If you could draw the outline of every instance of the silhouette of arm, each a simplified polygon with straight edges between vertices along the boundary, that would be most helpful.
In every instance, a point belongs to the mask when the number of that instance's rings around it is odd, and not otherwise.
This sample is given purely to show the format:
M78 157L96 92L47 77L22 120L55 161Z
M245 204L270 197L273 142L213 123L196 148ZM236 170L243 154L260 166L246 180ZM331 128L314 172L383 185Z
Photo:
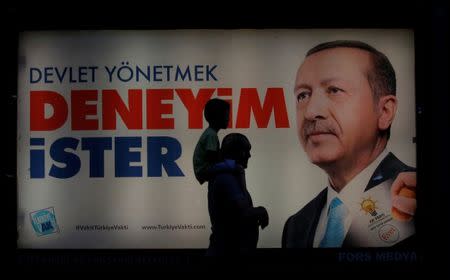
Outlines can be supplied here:
M240 215L246 223L247 222L256 222L263 229L268 225L269 221L268 213L266 209L265 208L261 206L255 207L248 206L248 203L243 200L236 200L235 203L236 207L240 213Z
M202 184L206 181L209 181L216 176L218 172L213 167L217 162L219 158L219 151L207 150L206 153L205 159L208 163L210 167L207 169L202 171L197 175L197 179L198 179L200 184Z
M235 215L239 217L242 222L247 223L255 223L261 226L262 230L269 224L269 219L267 211L264 207L260 206L256 207L252 207L249 202L246 198L242 187L238 179L234 175L228 174L224 177L227 179L223 181L223 192L229 201Z

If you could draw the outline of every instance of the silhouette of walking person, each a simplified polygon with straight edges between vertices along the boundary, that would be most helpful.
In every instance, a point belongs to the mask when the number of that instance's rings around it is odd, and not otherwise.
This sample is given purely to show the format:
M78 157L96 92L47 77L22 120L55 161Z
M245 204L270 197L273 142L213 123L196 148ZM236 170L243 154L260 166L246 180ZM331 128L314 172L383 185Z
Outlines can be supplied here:
M238 133L232 133L225 136L222 142L221 155L223 160L214 167L222 171L218 173L212 178L208 187L208 207L212 228L209 247L207 251L207 256L242 255L248 255L253 253L256 249L259 236L259 226L263 229L268 225L269 219L266 209L262 206L254 207L251 196L246 187L245 170L247 166L250 156L251 145L246 136Z

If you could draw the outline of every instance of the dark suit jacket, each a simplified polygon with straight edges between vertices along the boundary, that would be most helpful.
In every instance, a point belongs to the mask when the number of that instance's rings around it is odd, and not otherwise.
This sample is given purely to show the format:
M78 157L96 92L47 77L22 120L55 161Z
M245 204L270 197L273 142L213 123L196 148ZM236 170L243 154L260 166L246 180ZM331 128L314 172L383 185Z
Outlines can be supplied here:
M325 187L317 196L298 212L289 218L285 224L282 239L282 248L312 248L316 230L323 207L325 207L327 198L327 190ZM372 175L364 191L366 191L383 182L389 179L395 179L399 173L406 171L415 171L415 169L406 165L398 159L390 152L381 162ZM411 237L395 245L398 246L413 246L415 237ZM343 247L353 247L346 238L343 243Z
M211 228L212 232L210 238L210 243L207 252L207 256L241 255L250 254L256 249L259 236L258 211L255 210L250 194L247 189L246 184L245 173L243 169L239 172L223 168L221 173L217 175L214 179L209 181L208 188L208 208L212 227Z

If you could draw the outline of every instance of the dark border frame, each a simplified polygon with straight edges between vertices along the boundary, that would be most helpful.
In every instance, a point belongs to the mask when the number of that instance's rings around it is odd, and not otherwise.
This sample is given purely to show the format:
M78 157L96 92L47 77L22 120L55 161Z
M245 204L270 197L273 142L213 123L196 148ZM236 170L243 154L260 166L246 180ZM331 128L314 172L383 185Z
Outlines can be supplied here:
M431 3L424 1L415 1L408 5L391 1L380 0L368 7L366 3L326 3L310 4L298 8L280 5L256 10L252 7L242 6L211 8L178 5L178 10L159 4L143 9L136 7L121 7L117 8L82 6L65 9L50 9L43 7L9 8L4 13L1 24L5 27L6 47L6 65L5 70L6 94L1 94L2 102L3 127L5 132L1 165L1 185L6 190L7 212L7 250L13 268L21 272L24 267L34 270L44 270L50 267L54 270L105 270L176 271L207 270L229 264L252 270L286 270L294 272L317 267L330 266L346 271L350 268L370 271L384 269L412 272L420 270L426 265L434 265L436 269L444 269L449 260L449 240L448 210L444 208L450 196L447 177L449 152L448 121L450 117L448 89L448 48L448 3ZM17 77L17 58L18 36L21 31L32 30L155 29L206 29L265 28L411 28L415 32L416 67L416 128L418 186L426 186L418 189L417 231L418 245L416 249L350 249L320 250L314 249L302 250L258 249L257 255L251 258L223 259L208 259L203 257L205 250L25 250L16 248L16 194ZM415 254L416 258L394 256L403 253ZM443 250L445 255L441 257L435 253L436 248ZM376 258L378 252L387 256L385 260Z

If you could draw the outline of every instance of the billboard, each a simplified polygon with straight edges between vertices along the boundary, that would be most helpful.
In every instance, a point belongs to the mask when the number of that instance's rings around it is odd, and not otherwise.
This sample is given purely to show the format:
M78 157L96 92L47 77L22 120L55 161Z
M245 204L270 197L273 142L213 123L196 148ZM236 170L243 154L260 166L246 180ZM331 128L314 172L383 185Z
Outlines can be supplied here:
M208 248L211 225L208 209L207 184L200 185L194 176L192 159L196 143L208 125L203 115L204 105L212 98L220 98L230 103L232 108L229 128L219 131L219 139L234 131L246 135L252 146L251 155L246 172L247 187L255 206L262 205L267 209L270 219L269 226L259 232L258 248L281 248L285 222L327 187L327 174L311 162L301 145L297 131L298 94L295 90L297 71L309 49L323 42L346 39L365 42L387 55L396 73L398 105L386 151L391 151L408 166L416 166L415 128L414 37L413 31L400 29L380 30L281 30L258 30L46 31L22 32L19 41L17 166L18 178L18 247L27 248ZM367 227L377 241L367 246L389 246L410 230L392 222L389 204L383 193L357 198L361 209L371 201L378 210L381 222L368 225L359 223L358 228ZM372 213L368 210L359 214L370 222Z

